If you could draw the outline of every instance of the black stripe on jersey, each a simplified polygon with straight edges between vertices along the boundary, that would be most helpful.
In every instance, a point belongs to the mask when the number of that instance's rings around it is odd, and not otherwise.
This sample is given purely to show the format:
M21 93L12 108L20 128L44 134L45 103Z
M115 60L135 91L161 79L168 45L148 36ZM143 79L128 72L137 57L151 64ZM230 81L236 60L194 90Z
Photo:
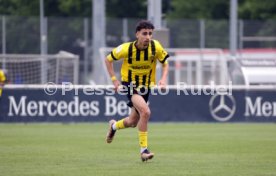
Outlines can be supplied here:
M136 61L140 61L140 50L138 48L136 51Z
M132 71L130 70L128 70L128 82L131 83L132 81Z
M152 54L154 57L156 52L155 45L155 44L153 40L151 40L151 44Z
M169 56L169 55L168 53L162 61L160 61L162 64L166 61Z
M137 75L135 75L135 82L136 88L139 87L139 76Z
M148 87L150 87L151 79L152 70L151 69L149 74L148 81Z
M149 46L148 48L144 50L144 61L147 61L148 59L148 50Z
M146 79L147 75L143 75L142 80L142 84L144 87L146 83Z
M132 64L132 53L133 43L134 42L130 43L128 50L128 63L131 64Z
M111 56L113 59L114 60L118 60L113 54L113 52L111 52Z

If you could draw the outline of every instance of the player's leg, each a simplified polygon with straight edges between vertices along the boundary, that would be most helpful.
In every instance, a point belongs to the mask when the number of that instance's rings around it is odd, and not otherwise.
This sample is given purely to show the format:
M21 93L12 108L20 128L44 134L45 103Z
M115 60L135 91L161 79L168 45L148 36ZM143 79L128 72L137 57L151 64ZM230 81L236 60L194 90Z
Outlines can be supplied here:
M131 127L133 128L137 126L139 119L139 115L133 106L131 109L131 112L129 116L123 119L121 120L123 120L123 124L125 128Z
M141 149L140 151L141 153L141 157L142 161L145 161L149 159L152 159L154 155L154 153L149 152L148 147L148 138L147 140L148 134L148 123L150 116L151 113L149 107L146 102L144 98L140 95L136 94L134 94L131 99L134 107L139 113L140 118L138 123L139 137L139 141Z
M147 124L149 120L150 116L150 111L149 107L144 99L141 95L135 94L131 98L133 105L138 112L140 117L138 124L138 129L141 131L147 131Z
M113 130L117 130L126 128L131 127L136 127L139 120L139 115L133 106L131 109L131 112L129 116L118 121L113 124L112 127Z
M116 130L122 129L130 127L136 127L137 124L139 120L139 116L134 107L132 107L131 112L129 116L118 121L113 120L113 119L109 121L109 128L108 132L106 136L106 141L107 143L111 143L113 139L116 132Z

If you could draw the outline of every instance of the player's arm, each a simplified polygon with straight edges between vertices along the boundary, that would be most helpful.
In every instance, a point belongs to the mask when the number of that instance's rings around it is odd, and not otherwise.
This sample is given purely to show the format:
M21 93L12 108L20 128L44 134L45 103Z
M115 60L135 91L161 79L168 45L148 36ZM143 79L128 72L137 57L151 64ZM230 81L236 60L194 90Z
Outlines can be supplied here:
M158 83L158 84L161 88L165 88L167 84L167 79L169 67L168 61L164 61L166 62L163 64L162 65L162 76Z
M118 80L117 80L114 69L113 65L113 61L116 61L122 58L125 58L127 54L126 49L127 44L126 43L119 46L113 50L111 52L107 57L105 60L106 67L108 71L110 77L112 81L116 91L120 85L120 81Z
M157 52L157 57L159 61L162 65L162 76L158 83L158 85L162 88L164 88L167 84L167 78L169 69L169 65L167 59L169 58L169 54L164 49L161 44L157 41L155 41Z
M108 56L105 60L106 67L108 71L109 74L114 86L116 91L117 91L117 90L120 85L119 79L118 81L115 75L113 64L113 60L110 60Z

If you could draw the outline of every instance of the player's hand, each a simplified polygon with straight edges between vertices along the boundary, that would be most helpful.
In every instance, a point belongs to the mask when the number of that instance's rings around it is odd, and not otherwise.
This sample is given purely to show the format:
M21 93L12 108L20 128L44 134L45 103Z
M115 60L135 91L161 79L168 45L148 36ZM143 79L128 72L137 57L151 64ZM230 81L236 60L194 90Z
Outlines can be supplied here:
M115 91L118 92L116 91L120 88L119 87L121 84L119 80L114 80L113 83Z
M165 89L167 84L166 85L166 80L161 79L158 84L158 85L161 89Z

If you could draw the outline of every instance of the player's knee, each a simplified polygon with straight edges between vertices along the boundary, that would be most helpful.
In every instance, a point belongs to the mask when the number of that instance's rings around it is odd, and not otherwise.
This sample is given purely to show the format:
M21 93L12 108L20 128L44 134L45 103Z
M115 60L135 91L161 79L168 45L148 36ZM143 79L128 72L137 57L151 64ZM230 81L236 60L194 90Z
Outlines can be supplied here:
M145 118L149 118L151 113L150 109L148 107L146 108L141 109L140 115Z

